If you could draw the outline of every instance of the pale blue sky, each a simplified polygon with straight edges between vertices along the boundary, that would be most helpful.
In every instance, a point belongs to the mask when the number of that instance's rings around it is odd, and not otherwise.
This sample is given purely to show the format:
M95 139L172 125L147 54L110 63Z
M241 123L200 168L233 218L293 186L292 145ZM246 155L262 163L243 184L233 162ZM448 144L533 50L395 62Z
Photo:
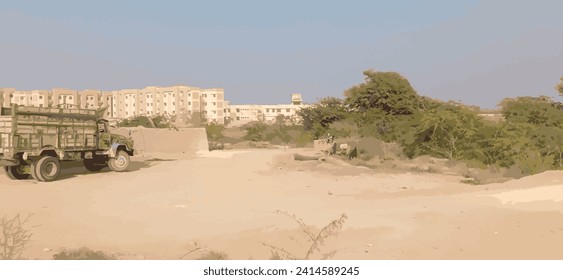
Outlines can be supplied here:
M235 104L252 103L287 103L291 92L301 92L308 103L325 96L342 96L343 91L363 80L362 70L370 69L399 72L406 77L420 94L447 100L457 100L490 108L495 106L504 97L528 95L556 95L554 87L563 73L563 1L441 1L435 0L419 1L177 1L54 1L0 1L0 87L14 87L20 89L49 89L54 87L91 88L106 90L182 84L203 87L225 87L226 98Z

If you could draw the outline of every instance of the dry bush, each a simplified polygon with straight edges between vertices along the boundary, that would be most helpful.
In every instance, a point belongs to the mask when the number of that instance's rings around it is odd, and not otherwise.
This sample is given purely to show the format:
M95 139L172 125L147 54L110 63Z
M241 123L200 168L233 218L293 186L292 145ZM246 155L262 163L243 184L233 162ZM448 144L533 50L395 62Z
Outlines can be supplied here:
M21 255L27 244L30 241L32 234L26 227L29 221L30 215L23 219L18 214L12 218L3 217L0 221L0 260L12 260L21 258Z
M301 258L294 254L284 249L264 242L263 245L269 247L271 251L271 260L285 260L308 259L315 253L321 253L322 255L321 259L325 259L333 257L337 251L332 251L328 253L322 254L321 247L325 245L326 240L331 237L337 237L342 229L347 217L347 215L343 213L339 218L332 221L321 229L320 231L316 233L312 231L312 227L308 225L300 218L293 214L291 214L285 211L277 210L274 213L284 215L295 221L299 226L302 232L307 236L308 242L308 249Z
M223 252L214 251L210 251L197 258L197 260L227 260L228 258L227 254Z
M109 255L101 251L94 251L86 247L84 247L77 249L63 249L58 253L53 256L53 260L113 260L117 259L112 255Z

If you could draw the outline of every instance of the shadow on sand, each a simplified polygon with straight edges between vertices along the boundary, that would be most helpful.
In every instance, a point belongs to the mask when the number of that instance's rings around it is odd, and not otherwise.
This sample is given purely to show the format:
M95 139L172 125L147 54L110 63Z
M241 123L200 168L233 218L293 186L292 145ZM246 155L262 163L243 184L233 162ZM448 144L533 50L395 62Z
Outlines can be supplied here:
M106 173L113 172L108 167L104 168L100 171L90 171L86 169L81 161L69 161L65 162L61 162L61 172L57 180L64 180L75 177L79 176L102 173ZM155 162L141 161L131 161L129 166L125 172L134 172L159 164Z

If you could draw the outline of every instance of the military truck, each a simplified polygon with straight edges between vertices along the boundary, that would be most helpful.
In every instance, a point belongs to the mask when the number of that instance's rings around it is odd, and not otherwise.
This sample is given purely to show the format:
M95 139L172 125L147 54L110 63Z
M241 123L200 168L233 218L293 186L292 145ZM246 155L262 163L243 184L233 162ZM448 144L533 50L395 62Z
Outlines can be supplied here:
M0 108L0 164L9 178L16 180L27 179L32 176L35 180L47 182L56 180L60 173L61 168L60 161L82 160L85 167L91 171L99 171L107 166L114 171L121 172L126 170L130 162L130 156L134 156L133 140L129 137L109 133L108 121L102 118L106 108L97 109L82 109L69 106L61 106L50 108L13 105L9 108Z

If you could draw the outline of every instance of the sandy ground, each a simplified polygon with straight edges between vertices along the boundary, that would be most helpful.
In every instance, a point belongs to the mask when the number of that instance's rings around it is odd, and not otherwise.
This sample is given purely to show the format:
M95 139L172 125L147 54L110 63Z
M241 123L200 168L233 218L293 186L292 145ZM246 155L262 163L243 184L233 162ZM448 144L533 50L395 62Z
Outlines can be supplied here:
M305 256L311 243L294 219L274 211L279 210L296 215L314 234L345 212L348 218L338 236L328 238L310 258L359 259L563 259L563 171L553 171L499 184L471 185L461 183L464 177L426 173L393 173L352 166L338 160L297 162L292 159L294 151L255 149L205 152L193 157L165 153L134 157L129 172L117 173L105 170L99 173L88 172L80 163L66 163L59 181L41 184L32 180L13 181L0 174L0 215L33 214L30 224L33 236L23 256L30 259L49 259L62 248L87 247L113 254L123 259L196 259L210 250L227 253L229 259L269 259L272 251L265 243L285 250L300 258Z

